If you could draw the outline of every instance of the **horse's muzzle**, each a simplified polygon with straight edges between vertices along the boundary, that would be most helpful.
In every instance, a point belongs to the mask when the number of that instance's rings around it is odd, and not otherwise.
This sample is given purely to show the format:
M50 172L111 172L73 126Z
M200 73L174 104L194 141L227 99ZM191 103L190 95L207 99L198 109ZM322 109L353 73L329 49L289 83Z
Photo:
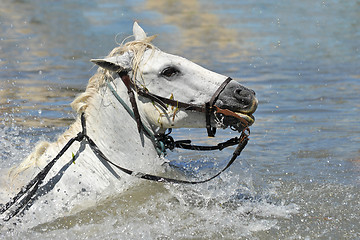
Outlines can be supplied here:
M235 113L242 118L247 121L248 126L252 125L255 119L252 115L256 110L258 105L258 101L253 90L247 88L235 81L231 81L224 89L219 96L215 104L217 106L222 109L227 109ZM236 119L227 119L228 125L235 125L232 123Z

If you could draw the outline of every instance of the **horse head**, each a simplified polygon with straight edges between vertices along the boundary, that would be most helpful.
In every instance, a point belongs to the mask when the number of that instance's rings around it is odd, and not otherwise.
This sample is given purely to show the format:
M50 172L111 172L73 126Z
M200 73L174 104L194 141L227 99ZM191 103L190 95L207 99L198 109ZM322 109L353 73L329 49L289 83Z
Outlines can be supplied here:
M227 77L204 68L182 57L166 53L154 46L151 42L155 37L153 36L148 37L142 28L135 22L133 27L134 41L129 42L123 46L116 48L105 59L93 59L92 61L106 70L111 79L119 78L119 73L124 73L128 74L133 83L134 91L139 93L139 89L163 98L172 99L177 102L186 103L195 106L203 106L213 98L215 93ZM216 98L212 104L219 109L225 109L230 111L234 114L224 114L224 111L213 111L210 117L210 124L214 127L224 127L231 126L239 130L251 125L254 121L252 114L256 110L258 102L255 96L255 92L239 84L238 82L231 80L217 94ZM148 123L153 127L157 127L160 131L169 128L180 128L184 127L193 128L198 128L205 127L206 123L206 114L200 110L197 111L190 107L182 107L181 104L173 104L167 108L150 98L139 94L137 102ZM241 125L236 117L243 119Z

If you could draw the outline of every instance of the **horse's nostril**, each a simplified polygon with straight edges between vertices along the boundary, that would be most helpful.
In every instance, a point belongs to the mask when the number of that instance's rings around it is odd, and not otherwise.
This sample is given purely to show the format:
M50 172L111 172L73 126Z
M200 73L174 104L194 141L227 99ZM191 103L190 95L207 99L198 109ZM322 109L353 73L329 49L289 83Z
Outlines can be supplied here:
M244 89L238 88L234 91L235 97L248 98L250 97L251 99L251 95L253 94L253 91L251 90Z
M242 91L241 89L236 89L235 92L236 95L240 95Z
M252 90L244 88L236 88L234 91L234 96L243 107L246 107L251 104L252 101L254 96L254 92Z

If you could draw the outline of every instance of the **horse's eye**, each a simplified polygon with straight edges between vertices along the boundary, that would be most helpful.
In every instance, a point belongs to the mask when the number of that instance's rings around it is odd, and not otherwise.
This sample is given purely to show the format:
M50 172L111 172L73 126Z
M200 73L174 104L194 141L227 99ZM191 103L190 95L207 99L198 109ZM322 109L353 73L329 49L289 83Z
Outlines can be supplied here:
M172 77L180 73L180 71L174 67L169 67L165 68L163 71L162 69L161 75L168 78Z

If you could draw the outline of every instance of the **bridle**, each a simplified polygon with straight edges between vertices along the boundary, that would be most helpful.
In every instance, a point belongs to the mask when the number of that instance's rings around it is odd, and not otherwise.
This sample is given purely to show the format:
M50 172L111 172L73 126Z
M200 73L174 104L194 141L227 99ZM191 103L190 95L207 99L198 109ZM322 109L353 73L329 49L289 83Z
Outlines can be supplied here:
M172 99L163 97L149 92L148 90L137 85L130 79L127 71L121 71L117 73L121 79L126 87L135 117L137 124L139 133L143 127L138 109L135 98L134 91L136 91L139 95L149 99L152 101L157 103L166 110L168 105L178 108L182 108L186 111L194 111L201 112L205 113L206 121L206 126L207 132L209 137L214 137L216 132L216 127L211 127L211 116L216 112L220 112L224 115L229 115L238 119L243 120L241 117L228 110L219 108L215 103L221 93L233 78L228 77L218 88L212 96L209 102L204 103L206 104L201 105L186 103ZM249 126L245 126L246 129Z
M232 80L229 76L215 92L209 101L202 105L198 105L177 101L169 98L165 98L151 93L147 90L138 86L131 81L127 72L118 72L119 75L127 89L132 109L132 111L116 92L108 81L108 85L111 91L117 99L131 116L136 121L139 133L143 132L150 137L159 155L164 154L166 149L183 148L183 149L204 151L215 150L221 150L227 147L237 145L229 162L223 169L213 176L204 180L194 181L175 179L138 172L124 168L116 164L106 157L93 140L87 135L85 114L82 112L81 119L82 131L78 133L75 137L71 138L55 157L25 186L7 203L0 205L0 215L9 210L7 215L2 220L8 221L20 212L22 213L31 206L36 197L36 193L46 176L57 161L68 149L75 141L81 142L86 139L91 149L98 158L107 162L118 169L127 174L133 176L143 179L160 182L164 182L182 184L198 184L207 182L217 177L223 172L230 167L248 143L250 131L248 127L247 122L230 110L218 108L215 104L216 100L227 85ZM216 128L211 126L211 116L214 112L237 118L242 122L244 128L241 133L240 137L235 137L213 146L204 146L192 145L190 140L184 140L176 141L170 136L171 130L167 133L155 135L142 123L136 102L134 91L136 91L139 95L147 98L157 103L165 109L167 109L167 105L173 106L190 111L204 112L206 116L206 128L209 136L214 137L216 132ZM76 158L73 156L73 162Z

